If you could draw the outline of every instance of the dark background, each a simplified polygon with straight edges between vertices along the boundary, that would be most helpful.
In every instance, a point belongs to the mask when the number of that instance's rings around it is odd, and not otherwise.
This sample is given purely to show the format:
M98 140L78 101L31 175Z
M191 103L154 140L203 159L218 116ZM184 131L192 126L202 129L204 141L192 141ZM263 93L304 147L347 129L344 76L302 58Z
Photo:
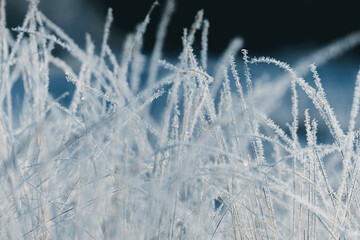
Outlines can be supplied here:
M210 20L209 41L209 51L216 54L223 51L227 46L230 40L236 36L244 37L246 48L253 53L271 54L288 49L312 48L322 46L349 33L360 29L360 6L359 0L324 1L320 0L303 0L299 1L287 0L183 0L177 0L176 9L169 27L164 49L166 53L178 53L182 48L181 39L183 28L191 26L197 11L204 9L206 19ZM100 43L107 9L112 6L115 19L111 29L111 36L110 41L112 49L120 49L124 38L127 33L134 31L136 25L144 19L154 1L149 0L41 0L39 6L40 10L72 37L81 45L85 42L84 32L89 32L97 45ZM27 8L28 2L24 0L7 0L7 17L9 27L15 27L21 24ZM151 17L151 22L145 35L144 52L150 52L153 47L156 30L165 4L165 0L159 0L160 6L156 7ZM359 52L357 47L355 52Z
M287 0L269 0L265 1L253 0L214 0L178 0L175 12L169 29L165 46L166 51L179 51L181 47L181 39L183 28L190 27L198 10L204 9L206 18L210 21L209 48L210 52L220 52L224 50L231 39L236 36L242 36L245 41L245 48L254 52L271 52L287 46L292 47L312 45L319 46L359 29L360 15L359 1L330 1L308 0L297 1ZM125 32L132 31L139 22L143 20L153 2L152 0L129 0L125 1L117 0L91 0L92 4L105 15L108 7L112 7L114 11L116 29ZM152 21L149 27L145 43L145 50L150 50L152 47L157 24L161 15L161 9L165 4L165 0L160 0L160 5L155 10L152 16Z

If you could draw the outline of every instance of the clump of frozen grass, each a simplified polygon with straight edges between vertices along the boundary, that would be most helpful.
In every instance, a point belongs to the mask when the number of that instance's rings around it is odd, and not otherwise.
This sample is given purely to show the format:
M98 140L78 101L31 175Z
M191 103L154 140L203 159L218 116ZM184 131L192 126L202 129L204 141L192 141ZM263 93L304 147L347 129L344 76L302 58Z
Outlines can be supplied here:
M168 0L159 27L157 41L147 70L142 50L143 36L149 22L154 4L145 19L125 42L120 61L108 44L113 11L108 11L100 53L96 53L91 37L87 34L85 50L80 47L37 8L37 1L31 1L22 25L11 30L6 27L5 0L1 0L0 31L0 104L0 177L1 181L0 206L0 239L264 239L352 239L360 237L359 227L360 215L358 181L360 148L358 118L360 95L360 71L357 77L348 129L344 132L328 102L315 64L319 65L360 43L360 32L354 33L322 49L301 62L294 69L284 62L268 57L251 57L247 50L242 50L242 61L235 58L242 46L241 38L234 39L219 60L213 76L209 76L207 58L209 22L204 17L203 11L199 11L191 28L185 30L182 37L183 49L176 65L162 59L162 49L171 15L174 9L174 0ZM285 71L282 77L271 82L271 91L264 85L254 87L251 69L254 64L270 64ZM49 91L54 69L61 70L63 78L75 85L69 106L62 105L60 101L70 93L65 93L55 99ZM287 91L291 93L292 109L287 110L293 119L286 129L268 117L272 112L272 106L281 104ZM300 112L301 101L297 98L300 91L305 93L313 104L312 110L320 112L321 119L313 119L310 109ZM333 139L332 143L322 144L317 141L318 126L325 123ZM63 47L74 60L70 62L53 54L54 47ZM200 64L192 47L198 31L201 35ZM301 77L307 70L313 73L314 85ZM299 130L303 125L307 136L305 142L300 141ZM145 87L141 83L141 73L149 71ZM19 83L23 91L20 98L16 93ZM166 99L165 107L160 107L158 99ZM10 30L17 32L17 38L12 37ZM72 66L74 61L80 64L79 68Z

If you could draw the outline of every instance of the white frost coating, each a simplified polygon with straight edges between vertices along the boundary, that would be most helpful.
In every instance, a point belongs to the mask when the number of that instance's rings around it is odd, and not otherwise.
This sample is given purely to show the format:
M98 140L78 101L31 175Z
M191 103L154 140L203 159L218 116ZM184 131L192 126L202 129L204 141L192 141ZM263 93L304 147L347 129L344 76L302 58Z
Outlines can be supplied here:
M342 129L327 99L316 67L359 43L359 33L354 33L316 53L293 68L285 62L268 57L250 57L252 52L242 49L243 59L235 58L243 43L241 38L234 39L219 60L215 69L208 69L208 22L202 9L196 16L193 24L182 36L183 49L176 64L162 52L168 25L175 6L174 0L167 0L152 55L148 58L142 53L143 38L155 3L133 34L129 34L124 43L120 61L108 43L112 13L110 9L105 22L103 40L98 50L88 34L84 50L59 27L37 9L38 1L29 1L29 9L21 26L11 29L18 36L14 39L6 26L5 0L0 0L0 227L0 239L261 239L302 239L304 235L312 239L359 239L360 216L358 182L360 148L358 118L360 95L360 71L357 75L352 106L346 134ZM254 64L263 72L263 62L281 69L291 76L269 83L257 84ZM292 119L292 123L274 122L272 106L281 104L285 101L292 101L292 109L283 109ZM139 83L142 71L148 71L148 81L142 89ZM52 92L51 88L58 88L61 84L72 85L63 92ZM314 80L301 78L303 71L312 71ZM67 53L55 55L54 50L58 44ZM323 142L323 132L329 132L333 137ZM194 48L196 40L201 43L201 49ZM301 94L310 99L309 103L304 103ZM305 121L298 115L305 110ZM202 27L200 38L195 34ZM320 113L320 118L314 117L314 112ZM269 98L269 91L275 97ZM292 96L284 97L284 92ZM200 52L199 58L194 54Z

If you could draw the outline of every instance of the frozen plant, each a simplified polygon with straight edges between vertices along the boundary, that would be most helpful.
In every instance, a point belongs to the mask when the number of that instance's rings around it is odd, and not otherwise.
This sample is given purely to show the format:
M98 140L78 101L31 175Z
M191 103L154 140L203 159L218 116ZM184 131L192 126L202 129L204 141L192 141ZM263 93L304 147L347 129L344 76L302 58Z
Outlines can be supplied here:
M90 36L86 34L86 45L83 50L66 33L43 14L37 7L38 1L30 1L27 13L21 26L9 29L6 24L5 0L1 0L0 13L0 204L0 239L352 239L360 238L359 173L360 141L358 118L360 95L360 72L357 77L348 127L341 127L328 101L317 70L318 66L360 43L360 32L356 32L314 53L293 68L284 62L268 57L251 57L244 48L242 38L234 38L219 59L215 69L209 69L207 53L209 23L204 17L204 11L199 11L192 26L184 31L182 38L183 49L176 64L163 59L162 49L168 25L175 6L174 0L166 1L153 52L148 59L142 52L143 36L149 23L154 4L135 32L127 37L120 57L111 50L108 41L113 16L110 8L106 18L102 44L97 51ZM284 74L268 83L253 86L252 67L261 68L265 63L282 70ZM286 92L291 94L292 109L285 109L293 119L287 128L269 118L274 107L286 99ZM49 89L59 70L62 78L74 85L74 92L54 96ZM317 131L320 125L326 125L332 137L327 144L319 143ZM193 47L198 31L201 39L200 60L195 56ZM303 112L300 94L305 94L313 103ZM61 47L68 55L56 55L53 49ZM311 71L313 80L305 80L302 76ZM300 128L305 129L306 140L302 140ZM315 111L321 115L316 120L310 114ZM70 98L69 104L64 103L64 98Z

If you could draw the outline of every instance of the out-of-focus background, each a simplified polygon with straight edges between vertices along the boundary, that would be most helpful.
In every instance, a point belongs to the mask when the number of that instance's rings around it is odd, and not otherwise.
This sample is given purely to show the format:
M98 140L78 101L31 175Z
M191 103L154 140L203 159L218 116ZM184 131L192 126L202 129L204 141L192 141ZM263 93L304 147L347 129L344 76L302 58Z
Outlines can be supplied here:
M321 47L360 29L358 14L357 1L335 1L313 0L292 1L280 0L254 0L248 1L234 0L211 1L207 0L177 0L176 9L169 26L164 47L164 58L175 59L182 48L181 37L185 27L190 28L196 14L200 9L204 9L205 17L210 22L209 39L209 66L214 65L219 55L225 50L231 39L240 35L245 41L244 48L249 49L249 56L271 56L286 62L293 66L299 61ZM150 0L133 0L129 1L109 0L41 0L39 7L49 18L59 26L81 46L85 44L85 33L89 33L97 46L101 43L106 14L109 7L113 8L114 20L111 30L110 45L115 54L120 54L122 45L127 34L134 31L137 25L143 20L154 1ZM323 66L319 66L318 70L330 103L342 124L346 127L351 105L355 80L360 61L360 47L356 47L342 56L330 61ZM26 12L28 1L24 0L7 0L7 22L9 28L20 26ZM145 55L151 53L154 44L156 31L166 0L159 0L160 5L156 7L151 16L151 21L146 33L143 49ZM281 121L289 121L289 111L283 111L284 104L289 108L290 102L279 104L279 111L272 117ZM63 80L52 83L58 94L72 87ZM255 66L253 76L263 79L269 77L261 72L257 75ZM197 55L200 47L199 40L194 46ZM306 81L312 81L311 74L307 74Z
M218 53L224 50L230 39L236 36L242 36L245 40L245 48L256 53L267 53L282 52L284 48L293 48L294 52L300 48L321 45L359 29L357 1L336 1L314 0L291 1L281 0L268 1L264 0L254 0L250 1L234 0L211 1L205 0L179 0L176 5L176 10L171 22L169 32L165 46L166 51L175 52L181 50L181 37L183 28L191 26L193 20L198 10L204 9L206 18L210 21L210 42L209 47L211 52ZM114 8L114 24L112 28L112 41L116 46L127 33L133 31L138 23L142 21L153 3L153 0L133 0L129 1L109 0L42 0L39 8L70 35L79 41L83 41L84 32L89 32L95 37L101 37L103 23L108 7ZM27 7L27 0L7 0L8 22L10 26L20 25ZM154 42L154 35L165 0L159 0L160 5L155 9L146 35L145 50L151 50Z

